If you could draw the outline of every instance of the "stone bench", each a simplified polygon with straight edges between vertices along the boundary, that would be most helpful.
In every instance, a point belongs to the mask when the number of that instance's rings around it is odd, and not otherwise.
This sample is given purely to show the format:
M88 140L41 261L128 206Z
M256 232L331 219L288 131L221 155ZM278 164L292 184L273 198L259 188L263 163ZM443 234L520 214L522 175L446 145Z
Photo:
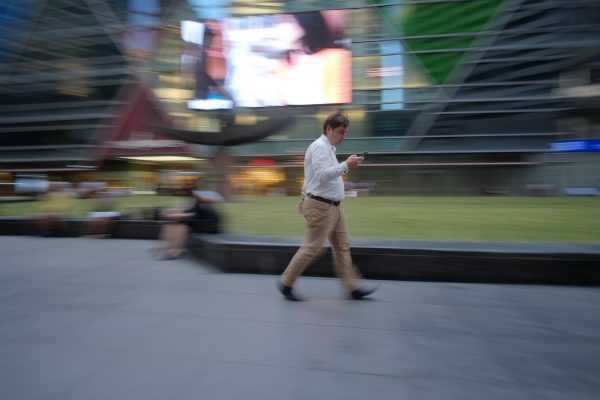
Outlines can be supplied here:
M518 243L388 240L352 240L352 258L366 278L379 279L427 281L508 283L530 283L596 285L600 284L600 244ZM192 253L225 271L244 273L280 274L288 263L302 242L302 238L284 237L264 237L231 233L214 235L191 235L189 246ZM322 255L305 271L305 275L320 276L332 276L333 272L330 248L325 247Z
M458 282L600 285L600 244L531 243L437 241L384 240L352 239L352 257L365 277L375 279ZM271 274L279 276L302 242L300 237L274 237L249 235L229 232L215 235L193 234L188 241L188 248L192 254L226 272ZM151 220L117 220L112 232L113 238L147 239L154 240L158 238L162 222ZM0 217L0 235L35 235L35 220L25 217ZM324 247L322 255L306 270L305 275L320 276L333 276L330 248ZM68 219L67 224L67 236L80 236L85 219Z
M145 220L122 219L116 221L111 230L111 237L118 238L145 239L157 239L159 236L161 221ZM37 235L37 230L35 217L0 217L0 235ZM75 237L80 236L83 231L84 223L89 219L83 218L70 218L65 221L66 225L64 235L68 237Z

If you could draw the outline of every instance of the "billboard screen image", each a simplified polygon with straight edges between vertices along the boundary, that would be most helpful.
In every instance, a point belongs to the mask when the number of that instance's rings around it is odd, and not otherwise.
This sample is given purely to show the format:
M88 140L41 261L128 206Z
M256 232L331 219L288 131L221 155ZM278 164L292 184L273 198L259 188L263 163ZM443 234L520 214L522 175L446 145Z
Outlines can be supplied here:
M195 109L214 109L238 107L272 107L294 105L338 104L349 103L352 99L351 60L350 41L344 36L347 14L346 10L326 10L306 13L268 15L230 18L220 21L181 21L181 37L186 43L186 50L182 57L182 65L185 73L193 75L195 81L194 98L188 101L188 107Z

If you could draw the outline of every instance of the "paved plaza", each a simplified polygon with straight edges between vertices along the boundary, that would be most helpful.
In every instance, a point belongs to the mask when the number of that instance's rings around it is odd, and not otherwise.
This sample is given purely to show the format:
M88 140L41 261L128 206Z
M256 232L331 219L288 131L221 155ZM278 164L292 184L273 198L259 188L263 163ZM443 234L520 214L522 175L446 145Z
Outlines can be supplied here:
M445 400L600 399L600 287L436 283L384 281L372 300L352 301L345 298L338 279L302 277L296 288L308 301L296 303L284 301L275 288L276 276L225 274L189 255L179 260L161 261L152 258L153 241L104 239L17 237L0 236L0 394L6 400L185 400L189 399L220 400L441 399Z

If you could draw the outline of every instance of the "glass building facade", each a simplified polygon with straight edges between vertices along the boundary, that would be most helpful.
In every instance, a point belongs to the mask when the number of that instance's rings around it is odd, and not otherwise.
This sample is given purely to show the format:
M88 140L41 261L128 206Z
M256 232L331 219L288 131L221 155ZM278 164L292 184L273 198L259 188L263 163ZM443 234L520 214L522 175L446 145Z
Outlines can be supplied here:
M531 194L536 187L600 186L600 163L597 150L582 152L557 151L554 143L598 139L600 83L600 2L589 0L537 0L293 1L111 0L88 2L60 0L46 2L30 1L9 2L3 11L2 57L0 99L0 170L9 171L33 165L59 169L75 165L100 166L91 149L99 143L101 128L116 125L125 99L119 94L147 86L171 123L170 128L199 144L194 151L198 157L211 160L226 147L231 159L231 182L240 192L254 190L293 193L298 189L303 151L319 134L325 115L339 107L352 119L349 137L337 150L340 155L369 151L368 161L346 178L349 183L373 187L378 194ZM199 110L188 107L193 85L185 73L181 22L329 10L346 9L344 39L351 52L352 101L344 104L245 108L233 110ZM284 111L294 122L245 143L227 141L230 125L250 127Z

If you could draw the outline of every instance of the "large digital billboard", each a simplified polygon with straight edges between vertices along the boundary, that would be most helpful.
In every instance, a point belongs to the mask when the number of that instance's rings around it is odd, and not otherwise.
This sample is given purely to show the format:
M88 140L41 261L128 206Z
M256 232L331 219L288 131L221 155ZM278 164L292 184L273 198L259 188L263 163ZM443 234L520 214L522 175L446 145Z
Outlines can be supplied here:
M188 107L194 109L214 109L238 107L270 107L296 105L339 104L351 102L352 96L350 39L345 37L347 10L325 10L305 13L267 15L229 18L222 21L181 21L181 37L186 43L186 49L182 57L183 70L194 81L194 98L188 100Z

